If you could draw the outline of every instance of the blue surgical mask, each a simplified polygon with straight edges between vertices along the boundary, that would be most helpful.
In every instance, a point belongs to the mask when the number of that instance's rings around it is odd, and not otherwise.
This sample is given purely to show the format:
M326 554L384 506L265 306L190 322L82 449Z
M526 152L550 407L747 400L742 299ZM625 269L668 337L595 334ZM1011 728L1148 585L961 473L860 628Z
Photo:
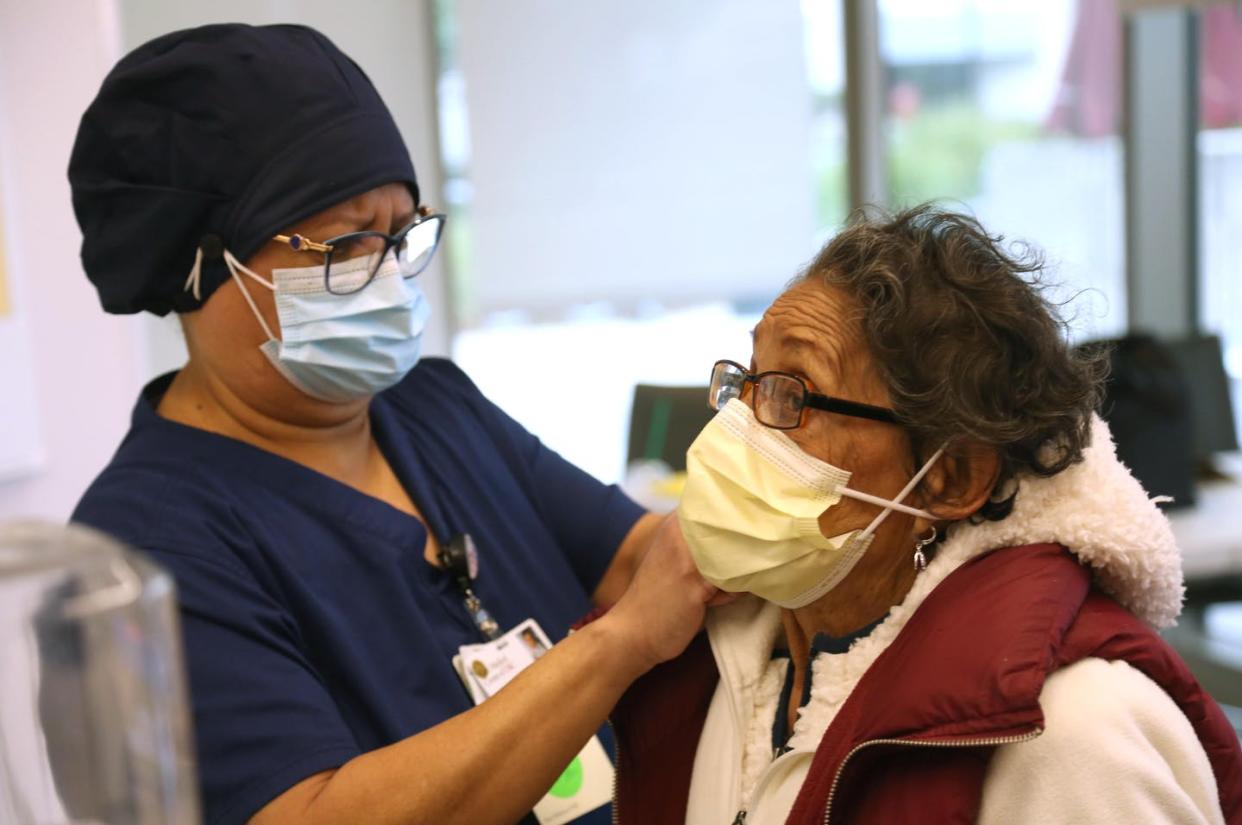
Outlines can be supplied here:
M339 403L373 395L396 384L412 370L421 356L422 334L431 311L416 278L402 278L392 252L380 265L373 280L359 291L342 295L327 292L323 266L273 269L271 282L247 268L226 250L224 260L268 338L259 349L289 382L314 399ZM281 337L277 339L260 313L239 273L274 291ZM332 283L346 283L355 277L362 283L368 276L369 258L362 256L332 266Z

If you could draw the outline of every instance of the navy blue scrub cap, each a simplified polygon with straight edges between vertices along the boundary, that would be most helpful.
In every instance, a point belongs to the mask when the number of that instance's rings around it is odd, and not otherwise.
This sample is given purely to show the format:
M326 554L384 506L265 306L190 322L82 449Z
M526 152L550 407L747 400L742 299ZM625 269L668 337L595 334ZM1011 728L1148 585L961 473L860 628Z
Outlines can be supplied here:
M226 249L243 262L283 228L370 189L392 182L407 182L418 204L417 182L409 154L387 108L363 71L322 34L305 26L221 24L170 33L140 46L115 65L81 120L69 167L74 209L84 236L81 253L85 270L109 313L191 311L199 308L230 275L221 255ZM187 290L187 280L201 248L202 258L198 285Z

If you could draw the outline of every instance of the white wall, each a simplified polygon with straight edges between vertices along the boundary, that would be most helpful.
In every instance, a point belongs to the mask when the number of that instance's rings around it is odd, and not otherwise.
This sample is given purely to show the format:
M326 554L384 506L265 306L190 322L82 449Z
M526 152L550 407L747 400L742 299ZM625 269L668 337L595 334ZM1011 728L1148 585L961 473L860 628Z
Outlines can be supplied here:
M519 308L552 315L574 304L608 300L632 307L654 300L683 304L728 298L769 299L816 250L811 141L811 97L807 90L803 17L796 1L672 0L658 4L608 0L569 4L560 0L458 0L459 59L470 131L469 177L472 182L470 272L478 314Z
M458 280L463 331L455 341L454 357L487 395L554 450L601 480L616 481L624 475L633 387L638 383L704 384L716 358L747 359L758 308L766 305L816 250L813 98L808 88L805 24L798 1L672 0L665 2L530 0L456 0L456 73L468 141L461 158L469 185L461 188L468 221L468 261ZM539 391L532 391L529 367L540 371ZM819 17L838 19L835 6L824 6Z
M120 51L113 0L0 0L0 185L3 189L8 270L16 318L20 320L28 353L6 348L0 355L7 373L21 368L15 359L27 359L34 390L0 386L0 404L31 407L38 414L38 466L26 474L0 483L0 520L26 516L64 520L93 476L105 465L126 429L128 417L142 379L141 330L138 320L104 315L78 258L80 235L71 208L66 169L79 118ZM28 438L25 434L3 432L0 439Z

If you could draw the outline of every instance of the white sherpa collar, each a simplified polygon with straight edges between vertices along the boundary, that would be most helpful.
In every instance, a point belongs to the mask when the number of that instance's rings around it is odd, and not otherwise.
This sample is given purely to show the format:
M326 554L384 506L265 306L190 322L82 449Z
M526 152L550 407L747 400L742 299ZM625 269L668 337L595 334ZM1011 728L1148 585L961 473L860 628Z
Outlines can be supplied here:
M1037 543L1059 543L1069 548L1079 561L1091 567L1095 582L1130 612L1158 629L1172 626L1180 612L1184 589L1180 555L1168 520L1117 456L1106 422L1094 416L1090 444L1079 463L1050 478L1022 478L1012 514L1001 521L956 525L938 553L953 569L968 560L993 549Z
M1180 556L1168 520L1118 458L1107 424L1094 417L1090 443L1081 461L1051 478L1022 477L1012 513L1001 521L976 524L961 522L953 526L935 556L904 599L870 635L857 641L846 654L818 656L813 664L811 699L803 709L789 744L796 750L814 751L832 718L864 673L895 638L928 594L963 563L996 549L1039 543L1058 543L1068 547L1080 562L1090 567L1096 584L1133 614L1159 629L1174 624L1179 614L1184 590ZM708 620L708 630L718 665L722 664L722 684L742 706L743 730L750 728L754 738L764 727L749 724L747 717L772 703L754 694L779 626L779 610L759 609L752 598L713 611ZM743 782L745 788L756 777L745 776Z

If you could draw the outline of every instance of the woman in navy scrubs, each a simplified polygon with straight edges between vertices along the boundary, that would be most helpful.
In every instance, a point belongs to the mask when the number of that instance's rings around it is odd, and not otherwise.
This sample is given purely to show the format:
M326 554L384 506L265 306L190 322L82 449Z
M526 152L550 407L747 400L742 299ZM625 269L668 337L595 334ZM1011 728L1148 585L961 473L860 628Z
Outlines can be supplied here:
M422 205L410 158L385 107L362 71L320 34L304 27L221 25L173 33L142 46L115 66L82 120L70 167L75 209L84 234L83 262L107 312L179 312L189 352L185 368L149 383L136 404L129 434L73 515L149 553L177 578L207 823L513 823L521 820L598 728L622 691L641 673L683 650L716 592L696 575L678 531L561 459L491 403L449 361L418 358L427 308L416 277L435 251L443 218ZM533 617L557 644L495 696L475 708L450 661L458 648ZM568 627L596 604L617 603L607 615L566 639ZM467 543L477 551L474 578L449 572ZM535 365L517 364L538 393L550 382Z

